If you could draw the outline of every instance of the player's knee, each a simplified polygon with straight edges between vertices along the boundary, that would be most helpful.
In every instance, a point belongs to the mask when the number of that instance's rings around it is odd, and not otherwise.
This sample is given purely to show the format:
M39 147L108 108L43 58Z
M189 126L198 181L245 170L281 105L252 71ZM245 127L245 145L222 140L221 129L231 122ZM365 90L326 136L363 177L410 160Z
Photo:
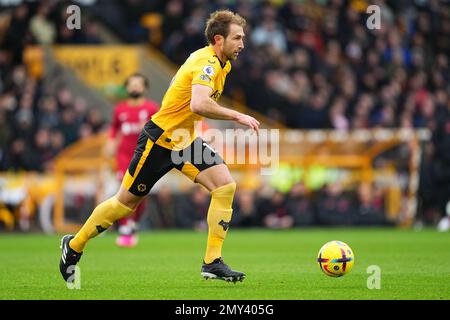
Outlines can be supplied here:
M236 183L233 181L222 185L211 191L212 196L227 196L232 195L233 197L236 190Z
M130 208L132 209L136 209L138 205L142 202L143 198L144 197L137 196L133 194L127 190L121 187L115 196L119 202L125 206Z
M233 182L228 183L221 186L211 191L212 202L213 201L223 208L231 208L234 196L236 189L236 184L233 180Z

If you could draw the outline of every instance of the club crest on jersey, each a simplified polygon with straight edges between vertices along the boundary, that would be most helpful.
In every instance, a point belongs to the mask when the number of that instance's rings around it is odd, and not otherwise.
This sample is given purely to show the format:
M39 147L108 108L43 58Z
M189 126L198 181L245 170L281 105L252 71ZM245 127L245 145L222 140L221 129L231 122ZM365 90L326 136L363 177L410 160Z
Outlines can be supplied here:
M208 65L204 67L203 70L203 71L207 76L212 77L214 74L214 68L212 66Z

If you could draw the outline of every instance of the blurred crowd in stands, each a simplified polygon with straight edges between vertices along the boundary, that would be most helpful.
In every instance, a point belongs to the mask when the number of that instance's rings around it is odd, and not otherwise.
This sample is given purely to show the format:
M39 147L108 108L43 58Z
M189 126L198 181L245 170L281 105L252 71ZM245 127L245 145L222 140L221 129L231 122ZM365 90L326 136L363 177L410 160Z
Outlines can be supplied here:
M273 229L286 229L296 227L305 227L317 225L334 225L338 226L363 225L388 225L393 223L386 218L384 196L381 190L372 190L373 186L369 184L361 184L355 192L344 190L339 182L332 183L317 192L310 192L301 181L295 185L286 193L268 187L255 190L239 188L234 201L232 223L233 227L242 228L263 227ZM148 206L140 224L140 228L147 229L186 228L198 230L207 230L207 216L210 200L209 193L202 186L194 186L189 193L174 193L169 187L162 187L157 193L151 194L148 200Z
M0 171L11 170L25 170L44 171L50 168L52 164L51 160L65 147L79 139L100 131L105 125L103 115L96 109L89 106L86 100L81 97L75 97L69 89L64 84L60 84L56 91L46 89L43 85L43 81L30 75L24 62L24 49L30 45L47 45L55 43L78 43L95 44L101 42L96 33L96 24L87 20L84 28L71 30L66 27L66 4L57 1L47 2L38 2L25 3L11 9L13 14L2 16L0 20Z
M424 148L420 190L422 211L439 207L442 214L450 195L450 6L449 1L429 0L400 1L388 0L305 0L301 1L175 0L99 0L85 9L101 21L126 43L151 42L175 63L180 65L191 52L205 45L204 26L209 13L219 8L229 8L247 19L245 49L234 63L226 85L226 94L256 110L290 127L347 130L354 128L430 128L434 140ZM24 4L14 9L12 19L0 20L0 171L14 169L45 170L51 158L67 145L104 128L102 116L81 97L74 97L63 85L55 95L44 91L39 80L29 77L22 61L23 48L30 44L73 43L101 43L96 22L89 18L80 31L65 28L66 2L38 1ZM329 223L337 216L330 214L347 207L347 215L339 216L343 224L360 222L353 218L371 210L373 219L382 223L383 202L381 196L369 186L361 185L356 193L349 194L332 184L312 195L299 183L286 194L276 192L267 199L255 193L243 191L237 195L235 223L242 225L261 225L280 227L313 222ZM170 200L170 190L156 194L150 202L157 212L166 212L157 224L164 226L172 223L175 201ZM207 197L194 188L191 197L187 197L185 210L200 208L193 216L204 213ZM379 5L381 15L381 29L370 30L366 24L369 15L365 11L369 4ZM150 29L142 22L149 15L154 18Z
M399 1L389 0L366 1L362 0L283 0L261 1L218 0L212 1L200 0L184 1L180 0L156 1L125 0L111 1L101 9L106 23L110 14L115 17L111 26L128 42L145 42L150 40L174 63L181 64L191 52L205 45L204 28L209 13L217 9L228 8L245 17L247 21L245 49L233 64L233 71L229 74L225 90L226 94L275 120L294 128L318 128L342 130L365 128L429 128L433 135L433 141L425 147L420 193L422 212L437 206L442 215L450 198L450 7L449 1L429 0ZM366 25L369 15L366 10L369 5L377 5L381 16L380 28L371 30ZM142 22L148 12L160 14L159 28L145 28ZM163 36L152 36L152 32Z
M450 196L450 5L449 1L429 0L402 1L386 0L367 1L363 0L276 0L272 1L206 0L183 1L179 0L157 1L125 0L100 2L96 12L107 23L128 42L145 42L151 40L173 63L182 64L191 52L205 45L204 28L209 13L217 9L228 8L245 17L247 21L245 49L233 64L233 71L229 74L225 90L226 94L275 120L294 128L318 128L342 130L357 128L429 128L433 134L433 141L425 147L422 175L421 194L425 208L438 202L442 213ZM376 5L380 8L381 28L371 30L366 26L369 15L366 10L369 5ZM146 29L143 22L149 13L160 15L159 27ZM158 37L152 36L151 32L162 35Z

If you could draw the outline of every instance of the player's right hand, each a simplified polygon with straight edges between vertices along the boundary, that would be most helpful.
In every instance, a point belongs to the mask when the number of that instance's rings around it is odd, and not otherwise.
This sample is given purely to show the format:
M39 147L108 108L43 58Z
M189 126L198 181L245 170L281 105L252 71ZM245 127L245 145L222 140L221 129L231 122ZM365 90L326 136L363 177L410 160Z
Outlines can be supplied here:
M236 121L241 124L247 126L256 131L257 134L259 134L259 125L260 125L259 121L252 117L248 115L243 114L239 114L236 118Z

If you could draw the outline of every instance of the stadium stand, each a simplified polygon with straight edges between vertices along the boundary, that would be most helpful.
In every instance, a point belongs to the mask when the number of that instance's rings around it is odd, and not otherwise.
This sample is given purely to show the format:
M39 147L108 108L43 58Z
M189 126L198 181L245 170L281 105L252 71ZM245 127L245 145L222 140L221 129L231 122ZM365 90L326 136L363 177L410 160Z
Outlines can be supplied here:
M203 23L210 12L225 6L239 13L248 20L246 48L234 65L226 86L226 94L233 99L291 128L308 129L333 129L344 133L354 129L392 128L426 128L432 131L432 140L424 144L420 174L418 220L434 224L438 216L445 214L445 207L450 197L450 9L447 1L415 1L412 5L401 1L375 1L382 9L382 29L370 30L365 27L367 2L362 0L299 1L185 1L179 0L159 1L98 1L93 6L82 7L92 16L81 30L69 30L64 27L66 2L34 2L22 4L0 17L0 171L48 171L52 169L54 157L68 145L102 131L107 125L106 118L83 97L74 95L64 84L54 92L46 92L41 79L27 70L22 52L26 46L57 44L101 44L102 39L98 29L100 22L125 43L147 43L158 49L175 64L181 64L190 52L205 45ZM235 207L235 224L243 227L260 226L271 228L286 228L319 224L363 225L386 224L386 193L375 185L362 183L348 192L337 183L328 183L314 189L297 180L287 189L267 185L256 191L250 188L238 192ZM206 217L200 192L194 189L186 194L173 194L166 189L151 196L154 204L143 225L150 228L167 227L203 228ZM408 152L400 148L389 156L397 159L404 171L408 170ZM167 205L170 197L180 197L182 205L173 208ZM74 199L75 206L82 208L84 202ZM192 210L186 217L180 213L187 208Z
M362 128L429 128L433 134L433 140L425 146L420 193L424 212L432 214L436 202L442 215L450 195L449 130L450 104L449 100L450 56L450 9L447 1L422 1L404 2L379 0L372 3L362 0L302 1L201 1L170 0L147 3L143 1L126 1L107 4L110 10L96 9L105 20L114 11L122 23L114 26L127 41L149 41L156 46L170 59L177 64L182 63L191 51L204 45L203 24L209 12L226 7L239 13L248 20L246 48L234 65L226 90L227 95L292 128L348 130ZM366 29L367 14L366 9L369 4L379 5L382 13L381 30ZM133 17L131 25L125 17ZM152 24L138 23L150 20Z
M42 79L30 74L25 64L23 52L28 45L47 45L55 43L98 43L99 39L95 34L95 26L88 23L88 27L78 32L67 33L64 20L65 9L61 6L44 3L23 4L13 9L11 16L3 18L3 22L0 33L2 37L0 55L1 82L0 117L1 128L0 137L0 170L21 170L44 171L51 166L51 159L65 147L80 139L90 136L103 128L104 122L101 115L96 108L89 106L83 97L75 97L69 88L62 84L54 91L46 92Z

